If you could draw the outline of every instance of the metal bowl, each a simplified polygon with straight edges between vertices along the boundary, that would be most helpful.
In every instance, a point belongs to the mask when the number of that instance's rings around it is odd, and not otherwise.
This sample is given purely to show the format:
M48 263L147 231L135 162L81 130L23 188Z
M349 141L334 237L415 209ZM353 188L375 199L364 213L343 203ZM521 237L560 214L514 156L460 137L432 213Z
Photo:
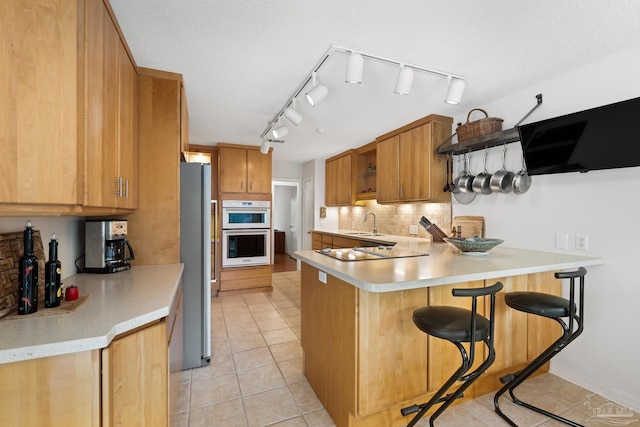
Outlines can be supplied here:
M504 242L504 240L500 239L485 238L477 237L470 237L468 238L444 238L445 241L455 247L463 253L468 252L487 252L496 246Z

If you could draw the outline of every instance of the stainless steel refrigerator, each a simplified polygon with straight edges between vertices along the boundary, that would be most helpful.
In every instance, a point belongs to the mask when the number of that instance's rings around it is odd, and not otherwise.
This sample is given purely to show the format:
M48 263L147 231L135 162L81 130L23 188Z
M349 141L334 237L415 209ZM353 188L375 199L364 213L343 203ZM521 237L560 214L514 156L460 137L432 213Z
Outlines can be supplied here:
M180 185L180 261L184 263L183 284L183 302L184 324L183 347L183 370L208 365L211 357L211 164L183 163L181 164Z

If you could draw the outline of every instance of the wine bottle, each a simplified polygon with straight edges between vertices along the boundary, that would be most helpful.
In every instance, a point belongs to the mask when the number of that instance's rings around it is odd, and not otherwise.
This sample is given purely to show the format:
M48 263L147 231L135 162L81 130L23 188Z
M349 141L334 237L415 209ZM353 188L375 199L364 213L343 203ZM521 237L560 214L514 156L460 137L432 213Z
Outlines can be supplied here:
M49 258L45 265L45 308L58 307L60 304L62 290L61 289L61 262L57 259L58 255L58 242L54 232L49 243Z
M19 259L18 274L19 285L18 300L18 314L21 315L36 313L38 306L38 261L33 252L33 233L31 221L28 219L24 232L24 255Z

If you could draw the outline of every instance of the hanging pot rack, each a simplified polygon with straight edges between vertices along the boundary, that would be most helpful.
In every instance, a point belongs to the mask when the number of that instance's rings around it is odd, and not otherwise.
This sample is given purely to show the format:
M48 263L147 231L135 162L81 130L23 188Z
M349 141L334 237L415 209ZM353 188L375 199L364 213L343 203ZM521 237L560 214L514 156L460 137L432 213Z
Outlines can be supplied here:
M542 93L536 96L536 104L522 119L515 124L513 128L474 138L454 144L452 142L452 138L457 134L455 133L441 144L436 151L439 154L451 154L456 155L469 152L486 149L497 146L519 141L520 139L517 127L536 110L542 103Z

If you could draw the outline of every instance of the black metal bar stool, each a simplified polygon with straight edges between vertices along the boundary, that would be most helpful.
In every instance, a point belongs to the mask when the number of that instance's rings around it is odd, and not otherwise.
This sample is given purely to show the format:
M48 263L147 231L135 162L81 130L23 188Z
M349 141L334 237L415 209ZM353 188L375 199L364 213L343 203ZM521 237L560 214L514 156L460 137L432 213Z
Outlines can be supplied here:
M563 335L521 371L515 374L510 374L500 379L505 385L495 394L494 403L496 413L511 425L517 427L517 425L500 410L498 399L508 390L514 403L542 414L561 422L576 427L583 427L581 425L520 400L514 394L514 390L542 366L582 333L583 329L584 295L584 277L588 271L581 267L575 271L554 273L557 279L570 279L569 300L558 296L537 292L513 292L505 294L505 301L508 306L516 310L553 319L559 323L563 330ZM576 279L579 279L579 302L578 313L575 301L575 289ZM568 324L563 321L564 317L568 317Z
M443 403L430 417L429 424L433 427L435 419L458 398L462 397L464 392L495 360L494 340L495 294L503 288L503 284L498 282L488 287L468 289L452 289L452 295L458 297L472 297L472 310L448 306L430 306L417 309L413 312L413 320L416 326L428 335L447 340L456 345L462 356L462 364L449 379L432 397L427 403L412 405L400 410L403 416L418 412L409 423L408 427L414 426L423 415L436 403ZM467 374L474 362L475 352L475 343L483 340L488 349L488 356L476 370ZM490 295L491 301L489 319L477 313L477 297ZM451 394L442 397L457 381L465 381L460 387ZM468 355L462 343L469 343L469 350Z

